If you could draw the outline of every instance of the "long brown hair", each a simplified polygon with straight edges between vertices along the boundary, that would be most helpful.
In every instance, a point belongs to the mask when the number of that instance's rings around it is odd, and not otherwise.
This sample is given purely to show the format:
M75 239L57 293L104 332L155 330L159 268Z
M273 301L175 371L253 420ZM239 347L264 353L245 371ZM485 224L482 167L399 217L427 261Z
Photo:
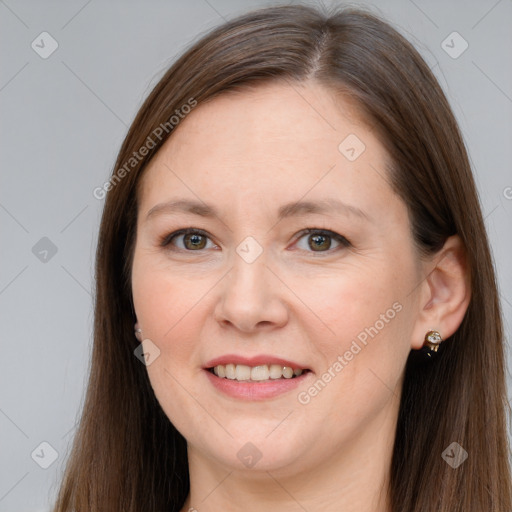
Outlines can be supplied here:
M138 343L133 334L134 316L131 289L131 267L136 233L137 187L145 167L174 129L169 120L193 101L199 104L225 92L275 80L299 83L311 78L355 100L363 117L377 132L393 163L389 171L390 183L408 207L415 242L424 255L439 250L448 236L458 234L467 250L467 262L471 277L471 303L457 332L442 344L438 358L429 364L417 364L410 356L406 366L391 468L390 496L393 512L506 512L512 510L510 458L506 417L510 410L506 397L503 327L494 270L481 211L466 149L451 108L431 71L414 47L386 22L364 10L339 7L329 14L309 6L278 6L257 10L221 25L202 38L171 66L143 103L123 143L108 186L97 246L94 342L89 380L83 409L54 512L122 512L180 511L189 491L186 441L169 421L156 400L144 365L133 355ZM441 456L452 442L458 442L468 453L467 461L453 469Z

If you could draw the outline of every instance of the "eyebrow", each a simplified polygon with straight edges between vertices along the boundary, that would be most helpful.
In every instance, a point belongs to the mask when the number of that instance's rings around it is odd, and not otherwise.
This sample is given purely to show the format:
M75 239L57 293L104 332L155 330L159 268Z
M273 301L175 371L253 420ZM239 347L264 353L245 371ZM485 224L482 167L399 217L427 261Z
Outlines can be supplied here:
M327 214L335 212L343 214L347 216L354 215L364 220L371 221L370 216L361 209L333 198L326 198L318 201L300 201L287 203L279 208L277 215L278 221L295 216L301 216L309 214ZM146 221L158 215L165 214L187 213L207 218L220 217L219 211L213 206L199 201L184 199L178 199L158 204L151 208L146 216Z

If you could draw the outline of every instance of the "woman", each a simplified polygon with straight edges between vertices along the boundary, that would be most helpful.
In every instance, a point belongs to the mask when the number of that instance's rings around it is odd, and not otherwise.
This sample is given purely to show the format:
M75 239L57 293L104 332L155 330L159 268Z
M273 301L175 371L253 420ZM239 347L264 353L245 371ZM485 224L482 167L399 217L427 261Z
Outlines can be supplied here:
M310 6L284 6L263 9L237 18L205 35L173 65L144 102L121 148L111 180L105 185L106 201L97 245L95 341L85 407L54 511L329 510L384 512L512 511L511 480L507 434L502 322L489 246L464 143L448 103L429 68L410 44L385 22L361 10L345 9L326 16Z

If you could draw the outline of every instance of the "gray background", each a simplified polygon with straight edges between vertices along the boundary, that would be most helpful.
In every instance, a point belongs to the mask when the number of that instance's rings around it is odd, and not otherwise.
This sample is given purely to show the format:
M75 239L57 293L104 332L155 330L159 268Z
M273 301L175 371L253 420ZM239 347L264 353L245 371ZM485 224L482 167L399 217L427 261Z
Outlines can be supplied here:
M54 494L83 399L91 349L93 270L98 228L103 202L94 198L92 190L107 181L126 130L145 96L174 59L192 41L212 27L249 9L280 2L219 0L157 1L32 1L0 0L0 56L1 160L0 217L2 229L0 296L2 342L0 380L0 511L46 511ZM354 2L386 17L419 49L437 76L452 105L469 148L498 273L507 337L510 341L512 312L512 238L512 56L512 0L450 1L396 0L384 2ZM456 59L444 50L441 43L456 30L470 46ZM58 49L45 60L30 47L33 41L48 50L51 40L38 37L45 30L58 42ZM59 456L47 470L39 466L51 462L51 449L39 443L48 442ZM462 39L447 40L452 52L462 49ZM512 355L507 346L509 395L512 399L510 374Z

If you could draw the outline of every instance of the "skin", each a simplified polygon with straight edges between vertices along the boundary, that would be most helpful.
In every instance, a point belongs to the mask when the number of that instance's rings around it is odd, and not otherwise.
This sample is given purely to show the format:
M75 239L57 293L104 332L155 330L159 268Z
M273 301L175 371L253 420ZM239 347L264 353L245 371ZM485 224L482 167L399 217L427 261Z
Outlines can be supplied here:
M413 241L406 206L388 185L385 167L388 156L375 135L361 121L354 106L332 94L316 82L300 84L274 83L241 92L225 94L196 107L182 122L149 164L141 183L132 282L137 324L161 353L147 368L155 394L170 420L188 442L191 491L182 511L246 510L381 512L391 510L386 493L404 369L409 350L421 348L426 331L436 328L446 340L459 326L468 304L470 294L463 250L458 237L451 237L439 254L422 260ZM270 354L302 363L313 371L298 389L265 401L245 401L225 396L210 385L202 366L214 357L232 353L241 355ZM369 220L351 213L306 214L277 221L277 207L289 202L334 197L364 211ZM218 207L219 217L208 218L186 213L163 213L145 218L154 205L178 198L198 200ZM359 334L375 324L397 302L402 308L371 338L333 378L333 364L348 351ZM208 233L199 250L179 236L167 247L160 246L160 239L181 228L200 228ZM348 238L351 246L343 246L332 237L315 249L312 237L300 232L308 227L327 229ZM253 263L247 263L235 250L247 236L254 237L263 251ZM352 162L337 147L351 133L365 144L365 150ZM306 391L331 367L331 380L306 405L298 400L297 393ZM262 458L251 468L243 464L236 454L248 441L256 447Z

